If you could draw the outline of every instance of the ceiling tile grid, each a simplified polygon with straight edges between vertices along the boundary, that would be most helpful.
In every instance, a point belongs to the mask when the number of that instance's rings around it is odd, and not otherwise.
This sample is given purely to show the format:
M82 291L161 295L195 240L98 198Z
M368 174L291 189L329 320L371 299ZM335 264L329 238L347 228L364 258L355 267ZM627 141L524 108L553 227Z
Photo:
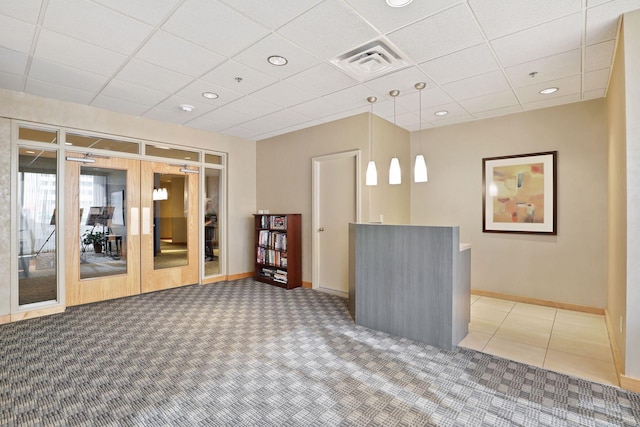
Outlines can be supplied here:
M390 8L384 0L186 0L3 0L0 4L0 87L8 89L256 140L369 111L368 95L379 97L373 108L374 114L393 121L393 102L387 92L396 88L402 93L396 99L396 124L411 131L419 129L419 99L414 84L422 80L428 84L422 93L422 128L445 125L606 96L621 14L640 8L640 0L415 0L403 8ZM377 74L371 51L357 53L363 78L354 79L332 63L337 56L378 40L390 42L391 60L402 59L399 70ZM284 56L289 63L278 67L266 62L270 55ZM538 91L551 86L560 88L555 94L543 96ZM202 92L216 92L218 99L204 99ZM179 108L180 103L194 106L190 114ZM434 112L448 110L445 116L434 116Z

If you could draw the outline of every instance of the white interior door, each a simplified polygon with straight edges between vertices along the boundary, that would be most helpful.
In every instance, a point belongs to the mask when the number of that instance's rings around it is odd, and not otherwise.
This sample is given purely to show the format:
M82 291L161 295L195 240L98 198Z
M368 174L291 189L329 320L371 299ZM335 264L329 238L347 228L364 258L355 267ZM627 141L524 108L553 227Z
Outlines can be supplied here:
M344 297L348 297L349 260L348 255L348 223L360 221L359 205L359 151L353 151L314 158L313 163L313 247L313 288L334 293Z

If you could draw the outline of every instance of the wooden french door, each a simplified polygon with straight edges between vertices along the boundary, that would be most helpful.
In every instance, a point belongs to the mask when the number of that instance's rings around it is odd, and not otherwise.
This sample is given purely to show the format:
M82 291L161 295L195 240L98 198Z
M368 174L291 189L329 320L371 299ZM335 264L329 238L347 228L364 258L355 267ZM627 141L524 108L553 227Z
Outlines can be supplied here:
M182 167L169 164L143 161L141 165L141 249L142 253L141 264L141 293L149 292L198 283L199 278L198 267L199 252L198 241L198 199L199 177L198 173L185 173ZM154 189L158 195L157 200L153 200ZM197 168L191 167L191 171L198 172Z
M89 158L93 163L82 163L83 155L68 153L65 172L65 265L66 305L70 306L140 294L140 243L138 221L140 194L139 180L140 174L140 161L136 160L112 158Z
M179 167L166 164L127 159L88 157L93 163L84 163L85 155L68 153L65 174L65 260L66 304L70 306L117 298L197 283L199 255L197 217L199 174L181 172ZM154 190L164 189L162 197L154 197Z

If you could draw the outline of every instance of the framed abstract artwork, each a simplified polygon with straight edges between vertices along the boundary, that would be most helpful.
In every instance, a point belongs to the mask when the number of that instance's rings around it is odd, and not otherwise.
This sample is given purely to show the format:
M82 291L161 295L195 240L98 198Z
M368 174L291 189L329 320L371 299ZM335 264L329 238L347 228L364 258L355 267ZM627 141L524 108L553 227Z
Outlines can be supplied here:
M483 232L544 234L557 235L557 151L488 158L483 158Z

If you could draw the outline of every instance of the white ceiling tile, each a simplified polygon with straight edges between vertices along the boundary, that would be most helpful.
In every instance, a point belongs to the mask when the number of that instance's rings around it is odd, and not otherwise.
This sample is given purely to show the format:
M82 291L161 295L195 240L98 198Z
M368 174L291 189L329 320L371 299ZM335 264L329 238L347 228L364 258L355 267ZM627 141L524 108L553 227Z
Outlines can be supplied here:
M222 106L240 98L244 95L243 94L235 91L206 82L202 80L196 80L175 94L178 96L192 100L192 102L203 102L216 108ZM206 99L201 95L205 92L212 92L217 94L220 96L215 99Z
M504 67L518 64L572 50L581 47L582 39L582 16L580 12L566 17L491 41L493 47L499 60Z
M608 85L610 70L609 68L602 69L585 73L584 80L584 85L583 90L588 91L600 89L606 89Z
M155 26L159 24L181 0L137 0L133 1L129 0L94 0L94 1L121 13Z
M401 95L396 98L395 112L396 116L400 114L410 113L418 110L418 98L413 94L408 95ZM389 121L393 121L394 109L394 103L392 97L389 96L385 98L379 98L377 102L374 105L374 114ZM416 100L414 102L405 101L407 98Z
M164 122L168 122L178 124L183 124L191 120L194 117L187 115L189 114L177 108L173 109L166 109L158 107L155 107L150 110L146 111L142 116L143 117Z
M163 31L157 31L150 39L140 50L136 55L137 58L180 73L194 77L198 77L205 73L224 61L224 57L204 48L179 38Z
M194 119L193 116L199 116L207 113L219 107L219 106L205 102L207 100L201 97L202 101L196 100L192 98L187 98L180 96L171 96L154 106L153 109L148 111L149 112L156 110L161 110L173 113L174 114L180 113L184 120L181 123ZM183 104L192 105L195 109L185 117L185 112L178 107Z
M286 0L245 0L241 1L225 0L226 4L258 22L272 30L279 27L308 10L323 0L298 0L294 1Z
M406 94L416 92L415 85L417 83L422 82L426 83L428 88L434 86L433 82L427 77L425 73L416 66L412 66L375 79L366 82L362 84L375 93L372 94L379 97L388 95L389 91L394 90L399 90L401 94Z
M42 0L20 0L18 1L4 1L0 2L0 13L16 18L23 21L29 22L34 24L37 23L42 3Z
M365 105L369 105L367 99L371 94L371 90L362 85L357 85L325 96L322 98L330 103L334 104L334 106L340 110L356 108Z
M245 112L220 108L203 115L198 119L194 119L194 123L201 119L207 121L210 125L214 126L216 130L220 130L238 125L252 119L253 117Z
M423 90L422 97L422 107L424 108L451 103L453 100L442 88L438 87L434 87L432 88L428 87Z
M289 109L304 115L318 119L328 116L334 113L338 110L335 105L324 98L320 98L318 99L314 99L310 101L290 107Z
M73 88L96 94L105 86L109 79L108 77L71 67L53 63L36 58L32 60L29 72L29 78L47 82L66 87Z
M32 79L27 79L25 90L26 93L28 93L44 97L82 104L88 104L94 98L94 93L51 83Z
M17 51L0 47L0 70L8 73L21 75L24 74L28 60L28 55Z
M20 92L23 91L24 85L24 78L22 74L19 75L2 71L0 71L0 87L11 90Z
M459 101L462 106L468 111L474 115L479 112L490 110L495 110L500 108L511 107L519 104L518 100L512 90L506 90L504 91L469 99Z
M456 99L466 99L503 91L509 89L509 84L501 70L497 70L481 75L450 83L442 86L445 91L451 96Z
M218 132L231 126L224 126L219 123L210 120L203 117L198 117L186 123L187 126L194 128L212 132Z
M410 125L418 122L418 115L413 113L408 112L402 114L396 115L396 124L401 127L409 126Z
M474 120L473 116L467 113L464 113L456 115L448 115L440 117L436 117L432 120L432 124L436 124L438 126L444 126L461 123L472 121Z
M596 6L606 2L613 1L611 0L587 0L587 6L588 8Z
M505 71L513 87L527 86L538 82L542 82L570 76L581 73L582 63L582 49L575 49L570 51L529 62L506 68ZM533 77L528 74L534 72L538 73Z
M254 92L251 96L265 101L273 103L282 107L287 107L305 102L317 97L305 90L282 81Z
M235 61L280 79L288 77L318 64L320 60L287 40L275 34L271 34L253 45L234 57ZM268 57L274 55L284 56L289 62L283 66L274 66L267 61Z
M243 94L248 94L274 83L279 80L274 77L256 70L234 61L228 60L208 73L202 76L202 80L236 91ZM238 77L242 79L239 83L235 78Z
M381 35L343 2L338 0L326 0L320 4L279 29L278 33L315 55L324 59L330 59Z
M640 0L616 0L591 8L587 9L586 28L586 42L589 45L615 38L621 13L622 14L633 10L640 9Z
M606 96L606 89L597 89L595 90L585 91L583 95L583 99L586 100L601 98Z
M268 33L267 29L234 10L233 10L219 2L207 0L186 0L182 5L167 21L163 26L165 30L198 44L203 47L226 56L234 55L263 37Z
M90 105L94 107L125 114L136 116L140 116L144 112L149 109L149 105L144 105L120 99L107 96L101 94L92 101Z
M237 126L231 128L225 129L225 134L233 136L240 138L248 139L252 139L253 136L256 136L257 132L254 130L245 128L241 126Z
M113 75L125 60L124 56L90 44L44 29L40 32L39 41L35 53L35 57L43 59L92 72L98 74Z
M474 117L478 119L482 119L510 114L521 112L523 111L523 107L519 105L514 105L506 107L494 109L494 110L481 111L473 114Z
M149 36L154 27L145 24L109 9L86 0L49 0L43 25L47 28L80 40L120 53L129 54L136 50L142 41Z
M538 83L528 86L517 88L515 90L516 94L520 100L521 104L537 102L541 101L542 103L551 98L561 98L567 96L567 95L580 94L581 88L581 76L578 75L573 76L551 81ZM548 87L559 87L558 91L552 94L544 95L540 94L539 91Z
M445 55L481 43L483 38L471 14L465 5L462 4L410 25L392 33L387 36L402 52L408 55L414 61L419 63Z
M333 91L338 91L357 84L355 80L342 72L333 66L326 63L321 63L313 67L287 78L285 81L295 86L306 90L315 96L320 96Z
M424 121L428 121L430 123L435 123L439 121L444 120L443 118L447 118L459 116L465 116L470 117L467 111L459 104L454 102L455 103L451 103L437 106L430 107L423 110L422 117ZM444 116L436 116L435 113L440 111L448 111L448 114Z
M253 127L258 130L271 131L285 127L309 122L311 118L307 116L291 110L280 110L280 111L258 118L251 122L243 124L243 126L252 127L252 122L259 123L259 127Z
M524 110L532 110L536 109L552 107L553 106L566 104L580 101L580 94L571 94L569 95L556 97L522 104Z
M111 98L115 98L135 103L142 105L146 105L150 108L163 100L170 95L166 92L155 90L142 86L116 79L112 79L100 94Z
M443 84L471 77L475 75L482 74L498 69L498 65L489 47L486 43L482 43L475 46L419 64L420 68L424 70L436 83Z
M461 2L461 0L443 0L415 1L404 7L400 8L390 8L384 1L358 0L346 0L353 8L380 31L386 33L398 28L405 26L418 20L436 13Z
M242 112L250 116L259 117L282 109L281 107L275 104L263 101L249 95L232 102L226 106L228 109Z
M29 53L30 51L36 27L33 25L5 15L0 14L0 28L3 28L0 32L0 47L2 47L20 52Z
M582 6L582 0L506 0L469 0L470 7L488 38L492 39L506 35L580 11Z
M586 47L585 64L585 71L591 71L611 67L615 48L615 40L610 40L608 41L589 46Z
M135 59L131 59L117 75L116 78L130 83L147 87L153 89L162 88L163 91L172 92L182 88L193 80L193 78L158 66L150 63Z

